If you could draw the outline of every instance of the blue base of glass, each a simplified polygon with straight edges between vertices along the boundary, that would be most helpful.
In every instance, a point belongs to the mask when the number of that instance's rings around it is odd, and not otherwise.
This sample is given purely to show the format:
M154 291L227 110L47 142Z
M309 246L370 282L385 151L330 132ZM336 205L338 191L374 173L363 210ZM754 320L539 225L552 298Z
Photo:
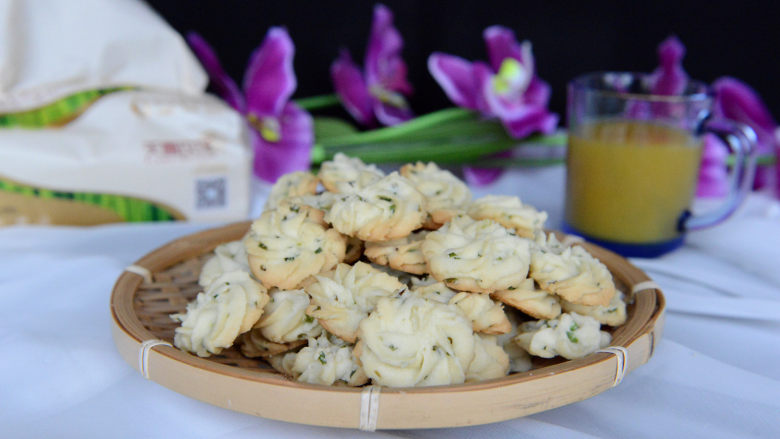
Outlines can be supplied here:
M610 241L594 238L580 232L576 229L564 222L563 227L563 231L568 234L572 234L580 236L590 242L610 250L625 257L638 257L649 258L661 256L678 248L683 244L684 238L681 236L672 240L654 243L642 244L633 244Z

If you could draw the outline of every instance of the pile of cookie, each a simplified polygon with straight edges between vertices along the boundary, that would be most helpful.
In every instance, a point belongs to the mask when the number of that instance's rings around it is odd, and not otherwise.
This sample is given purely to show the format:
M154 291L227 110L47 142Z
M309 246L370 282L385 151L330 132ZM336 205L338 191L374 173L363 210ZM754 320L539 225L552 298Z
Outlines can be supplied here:
M619 326L627 320L624 295L616 289L609 270L582 247L564 245L543 229L547 215L511 196L487 196L473 201L469 188L451 173L431 163L408 164L387 175L374 166L340 154L322 166L318 174L299 172L284 175L273 187L264 211L242 240L219 245L202 269L199 282L204 289L182 314L171 315L182 324L175 330L175 346L203 357L212 355L236 344L245 356L264 358L275 369L295 380L313 384L359 386L369 383L397 387L447 385L495 378L532 368L531 356L579 358L609 344L610 336L600 325Z

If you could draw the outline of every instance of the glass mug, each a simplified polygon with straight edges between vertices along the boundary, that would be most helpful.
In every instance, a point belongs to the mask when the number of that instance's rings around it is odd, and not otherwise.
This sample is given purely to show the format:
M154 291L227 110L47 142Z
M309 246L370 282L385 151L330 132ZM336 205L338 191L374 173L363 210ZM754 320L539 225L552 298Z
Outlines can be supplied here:
M748 126L712 118L713 95L704 83L690 80L682 94L671 96L649 94L650 80L647 74L615 72L589 73L575 79L569 84L567 111L569 136L567 154L567 172L564 229L626 256L652 257L664 254L682 245L686 232L716 224L724 220L737 208L751 187L755 165L754 151L756 139L755 133ZM711 132L723 140L735 155L735 163L730 172L730 193L718 208L701 215L691 213L690 208L695 193L702 151L703 135Z

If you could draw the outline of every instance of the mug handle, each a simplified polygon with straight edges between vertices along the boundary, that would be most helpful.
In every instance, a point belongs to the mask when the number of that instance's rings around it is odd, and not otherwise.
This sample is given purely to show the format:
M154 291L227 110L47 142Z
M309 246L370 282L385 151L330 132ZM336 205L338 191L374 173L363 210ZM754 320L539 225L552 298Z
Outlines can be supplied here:
M704 123L703 132L714 134L724 142L735 156L735 162L729 174L729 190L726 199L716 208L711 211L701 214L689 214L681 219L680 228L684 231L696 230L716 225L723 221L733 214L751 190L754 178L756 159L755 154L757 137L753 129L746 125L724 119L709 119Z

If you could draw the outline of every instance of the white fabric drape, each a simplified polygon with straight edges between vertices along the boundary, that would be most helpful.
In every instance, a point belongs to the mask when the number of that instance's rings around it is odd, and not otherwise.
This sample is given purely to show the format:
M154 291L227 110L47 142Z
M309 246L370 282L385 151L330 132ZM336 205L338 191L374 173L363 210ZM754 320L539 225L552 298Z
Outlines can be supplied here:
M0 436L8 438L88 438L189 437L194 438L361 437L370 433L290 424L229 411L185 397L144 378L120 358L110 337L109 291L122 269L149 251L173 239L212 226L203 224L137 224L78 228L56 227L13 227L0 229L0 402ZM656 260L633 260L661 285L669 303L663 339L650 362L627 375L619 386L585 401L524 418L489 425L455 429L380 431L369 437L451 438L688 437L780 437L780 286L780 262L778 202L757 193L727 224L690 236L686 247ZM550 212L552 228L560 221L563 173L561 168L506 173L495 185L476 191L514 194ZM261 206L268 188L258 184L254 206Z

